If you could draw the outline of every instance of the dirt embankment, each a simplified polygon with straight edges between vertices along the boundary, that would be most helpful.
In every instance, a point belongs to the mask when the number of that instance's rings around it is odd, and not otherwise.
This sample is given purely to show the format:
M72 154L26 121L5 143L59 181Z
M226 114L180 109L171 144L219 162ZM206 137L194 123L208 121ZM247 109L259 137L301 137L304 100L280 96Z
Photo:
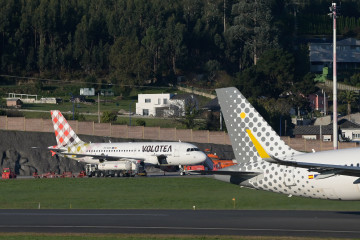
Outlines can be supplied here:
M49 146L56 145L56 142L54 133L29 132L13 131L0 131L0 168L9 167L15 170L16 174L23 176L27 176L31 175L35 172L42 173L53 171L56 173L61 173L65 171L79 172L84 169L84 164L73 160L56 156L52 156L49 150L45 149ZM198 143L194 143L202 150L209 148L213 152L223 159L233 159L234 157L231 146L227 145L206 144ZM123 139L104 137L82 135L78 136L84 141L89 142L121 142L138 141L140 140ZM31 147L38 147L38 149L34 149Z

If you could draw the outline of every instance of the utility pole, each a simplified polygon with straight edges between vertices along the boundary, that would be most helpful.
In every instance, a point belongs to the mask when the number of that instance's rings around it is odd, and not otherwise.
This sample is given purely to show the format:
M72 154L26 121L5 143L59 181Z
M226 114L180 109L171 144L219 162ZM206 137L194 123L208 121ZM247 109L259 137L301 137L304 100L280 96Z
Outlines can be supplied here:
M98 92L98 123L100 123L100 95Z
M224 0L223 11L224 11L223 14L223 28L225 34L226 31L226 0Z
M336 3L332 3L332 6L329 8L331 13L328 15L332 17L333 21L333 147L335 150L338 149L338 132L337 127L338 129L337 116L337 79L336 58L336 24L337 10Z
M324 99L323 102L324 116L328 115L327 114L327 105L326 107L327 103L326 98L326 93L324 89L322 90L323 92L323 96L324 94L323 99Z

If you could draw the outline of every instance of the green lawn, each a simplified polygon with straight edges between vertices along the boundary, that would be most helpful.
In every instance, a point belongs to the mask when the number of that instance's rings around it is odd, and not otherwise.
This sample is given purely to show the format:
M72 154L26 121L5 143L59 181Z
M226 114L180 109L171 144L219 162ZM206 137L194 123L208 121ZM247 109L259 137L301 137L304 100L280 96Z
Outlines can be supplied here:
M164 178L139 177L135 178L97 178L69 179L32 179L0 180L0 191L7 194L0 194L0 209L37 209L39 205L43 209L66 209L70 208L83 209L192 209L195 205L197 209L234 209L234 203L232 199L235 198L235 209L278 209L356 211L360 211L360 206L358 202L350 202L312 199L296 197L289 198L285 195L243 188L205 177L187 178Z
M98 105L95 103L80 103L64 102L59 104L23 104L22 109L41 111L48 111L56 109L64 112L68 112L73 110L73 106L76 112L83 113L97 113L98 109ZM107 111L114 111L118 112L121 109L123 109L128 112L129 112L130 107L132 112L135 112L135 105L136 101L130 100L123 100L113 101L108 99L108 101L100 104L100 112Z
M172 128L176 128L181 129L185 127L179 122L174 119L163 118L139 117L135 115L129 116L123 115L118 117L116 122L114 123L117 124L126 125L130 125L130 117L131 119L131 125L136 127L137 123L136 119L140 119L144 121L147 127L153 127ZM26 118L36 118L51 119L50 111L44 112L27 112L25 111L21 114ZM90 121L97 122L98 120L98 116L96 115L84 115L86 121ZM68 120L72 120L72 114L67 111L63 111L64 116L65 115ZM52 108L55 109L60 109L58 108Z

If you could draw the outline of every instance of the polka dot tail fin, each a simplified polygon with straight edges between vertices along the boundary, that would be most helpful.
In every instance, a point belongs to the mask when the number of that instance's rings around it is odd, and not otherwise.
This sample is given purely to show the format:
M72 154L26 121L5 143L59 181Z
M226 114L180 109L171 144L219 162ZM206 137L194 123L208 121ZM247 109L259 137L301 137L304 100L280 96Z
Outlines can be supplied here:
M279 136L263 118L244 96L240 92L239 90L233 87L229 87L216 90L221 110L225 120L226 125L236 158L237 162L256 162L262 159L272 156L279 159L287 158L300 153L286 145Z

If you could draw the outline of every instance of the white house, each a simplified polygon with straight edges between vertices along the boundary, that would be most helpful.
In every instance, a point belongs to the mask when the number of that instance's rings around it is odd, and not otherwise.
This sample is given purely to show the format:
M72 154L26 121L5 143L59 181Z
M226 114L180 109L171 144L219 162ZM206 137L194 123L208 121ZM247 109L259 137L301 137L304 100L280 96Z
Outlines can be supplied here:
M179 116L185 116L185 111L186 111L185 107L188 105L190 105L196 109L198 109L198 101L196 97L192 94L181 94L173 96L170 100L170 106L171 106L168 111L164 111L164 115L167 116L174 116L172 115Z
M161 94L138 94L138 101L136 104L136 114L146 116L156 116L156 109L158 108L169 107L170 105L169 101L173 95L174 94L168 93L163 93Z
M156 116L160 117L177 116L185 116L185 106L188 104L193 104L196 109L198 109L198 101L194 95L190 94L182 94L176 95L169 93L161 94L138 94L138 101L136 104L136 114L146 116Z
M80 88L80 95L85 96L95 96L95 89L93 88Z
M360 141L360 125L354 122L350 121L346 119L342 119L338 121L339 127L340 125L341 133L342 137L349 140L350 141Z

